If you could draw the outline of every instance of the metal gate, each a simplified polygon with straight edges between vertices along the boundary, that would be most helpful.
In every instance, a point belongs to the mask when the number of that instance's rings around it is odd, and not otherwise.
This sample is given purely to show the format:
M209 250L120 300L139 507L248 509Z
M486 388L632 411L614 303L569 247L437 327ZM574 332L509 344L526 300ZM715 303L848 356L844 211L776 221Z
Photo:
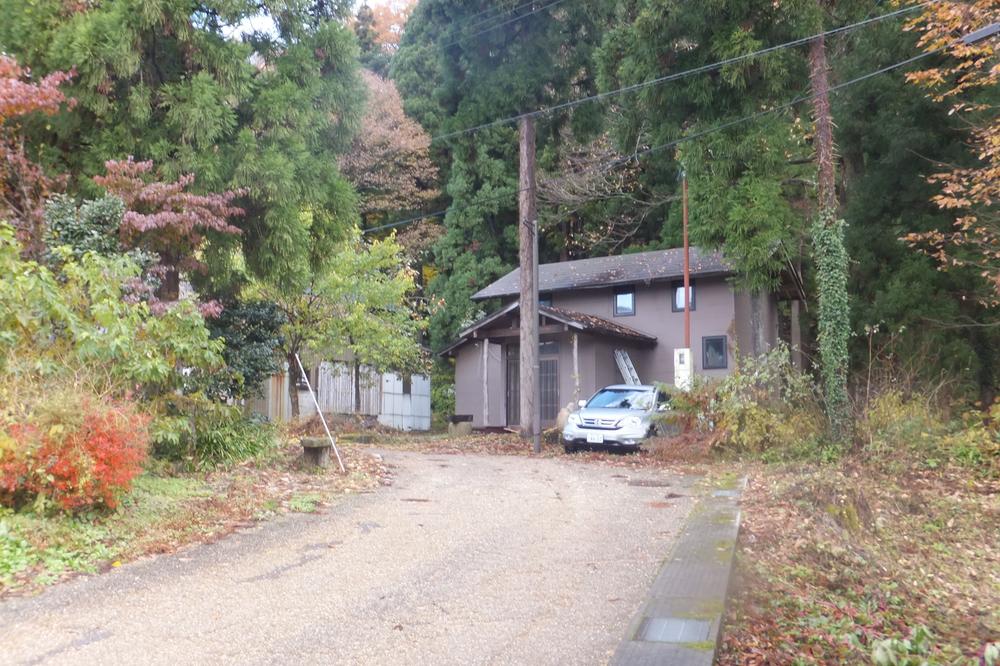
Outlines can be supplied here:
M558 386L558 359L542 359L539 364L540 378L540 417L543 422L551 422L556 420L559 409Z

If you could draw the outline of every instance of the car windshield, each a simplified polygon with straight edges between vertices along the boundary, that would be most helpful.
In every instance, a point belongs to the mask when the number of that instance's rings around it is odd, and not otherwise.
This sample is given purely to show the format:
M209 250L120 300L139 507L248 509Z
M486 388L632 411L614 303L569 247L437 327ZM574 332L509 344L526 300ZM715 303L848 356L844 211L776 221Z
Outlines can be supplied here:
M587 408L635 409L646 410L651 408L654 394L652 391L621 388L607 388L600 391L587 402Z

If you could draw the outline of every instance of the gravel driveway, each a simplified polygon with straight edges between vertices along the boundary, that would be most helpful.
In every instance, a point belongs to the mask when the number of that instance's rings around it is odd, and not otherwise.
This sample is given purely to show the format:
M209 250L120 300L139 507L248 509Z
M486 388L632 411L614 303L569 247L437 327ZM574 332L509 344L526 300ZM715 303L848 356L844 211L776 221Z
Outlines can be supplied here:
M215 663L434 664L605 664L622 637L693 504L686 488L693 481L652 470L638 471L557 459L385 452L397 475L392 486L349 498L323 514L290 516L238 533L221 542L127 565L108 574L64 584L38 597L0 603L0 659L3 663L142 664Z

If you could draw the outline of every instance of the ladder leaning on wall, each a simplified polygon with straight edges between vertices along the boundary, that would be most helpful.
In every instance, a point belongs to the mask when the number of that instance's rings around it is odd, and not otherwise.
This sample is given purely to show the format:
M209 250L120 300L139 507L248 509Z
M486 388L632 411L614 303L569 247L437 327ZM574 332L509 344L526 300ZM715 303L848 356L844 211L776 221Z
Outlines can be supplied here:
M614 352L615 359L621 374L626 384L635 385L641 384L639 377L627 352L621 349L616 349Z

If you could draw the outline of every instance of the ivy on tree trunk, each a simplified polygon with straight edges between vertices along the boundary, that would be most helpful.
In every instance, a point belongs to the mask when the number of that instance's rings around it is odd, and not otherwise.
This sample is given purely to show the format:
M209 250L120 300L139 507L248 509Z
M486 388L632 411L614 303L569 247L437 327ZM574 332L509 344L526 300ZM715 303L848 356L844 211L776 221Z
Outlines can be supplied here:
M814 260L816 264L818 293L818 337L820 357L820 367L824 389L827 413L834 436L842 441L850 432L849 403L847 392L848 348L850 332L850 309L848 293L848 256L845 245L845 222L837 217L837 206L835 188L835 161L825 40L821 37L810 43L810 76L813 93L816 157L818 172L818 214L812 230Z

